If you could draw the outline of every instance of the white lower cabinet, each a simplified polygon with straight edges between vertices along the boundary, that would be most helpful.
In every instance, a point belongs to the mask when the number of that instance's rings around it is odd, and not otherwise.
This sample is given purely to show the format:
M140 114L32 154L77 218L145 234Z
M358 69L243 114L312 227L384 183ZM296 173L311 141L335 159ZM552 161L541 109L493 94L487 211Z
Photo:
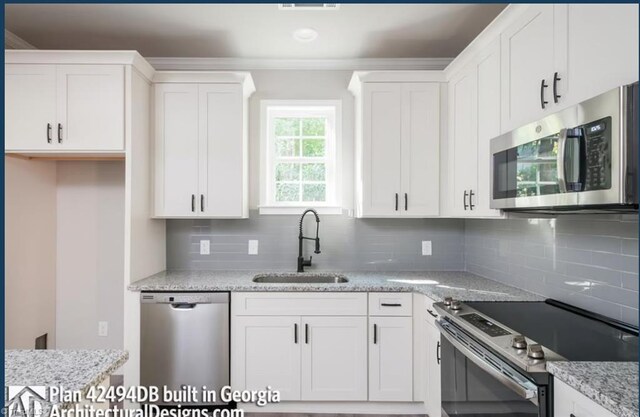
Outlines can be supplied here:
M616 417L615 415L565 383L554 378L554 417Z
M367 336L366 317L302 317L302 324L303 335L301 375L301 399L312 401L324 400L351 401L365 401L367 397Z
M413 373L412 340L413 334L412 317L369 317L369 401L413 401Z
M425 322L426 332L426 352L427 356L426 371L426 387L425 404L428 416L436 416L440 417L441 413L441 381L440 358L440 333L438 329L430 323Z

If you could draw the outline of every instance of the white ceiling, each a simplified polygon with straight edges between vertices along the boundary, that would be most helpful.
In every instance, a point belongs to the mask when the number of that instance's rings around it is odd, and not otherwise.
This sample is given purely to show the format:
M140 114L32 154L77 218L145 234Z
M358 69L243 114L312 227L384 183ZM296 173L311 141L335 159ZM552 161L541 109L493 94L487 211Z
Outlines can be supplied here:
M145 57L223 57L246 58L313 58L336 59L361 58L431 58L454 57L504 8L504 4L344 4L336 11L281 11L276 4L6 4L5 9L5 28L41 49L132 49L140 51ZM320 33L318 39L311 43L301 44L292 39L291 32L300 27L311 27Z

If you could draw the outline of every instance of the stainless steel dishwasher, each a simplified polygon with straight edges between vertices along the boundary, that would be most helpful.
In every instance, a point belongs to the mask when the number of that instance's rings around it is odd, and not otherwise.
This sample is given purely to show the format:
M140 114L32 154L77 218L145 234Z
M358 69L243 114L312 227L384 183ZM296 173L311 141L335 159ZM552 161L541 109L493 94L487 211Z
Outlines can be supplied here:
M163 385L172 390L179 390L184 385L194 386L199 392L204 385L211 390L219 391L222 386L229 385L230 377L229 351L230 347L229 332L229 293L181 293L141 293L141 385L146 386L157 386L162 390ZM176 405L159 401L158 405ZM220 405L224 403L218 402L206 405Z

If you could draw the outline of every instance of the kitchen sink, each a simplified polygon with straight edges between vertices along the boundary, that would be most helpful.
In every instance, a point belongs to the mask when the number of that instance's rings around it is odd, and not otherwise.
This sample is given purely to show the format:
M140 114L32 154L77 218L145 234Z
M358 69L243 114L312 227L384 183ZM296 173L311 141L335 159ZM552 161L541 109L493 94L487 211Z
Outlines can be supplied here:
M307 284L326 284L347 283L348 281L347 277L341 274L335 273L274 273L272 274L258 274L253 278L253 282L260 283L284 283Z

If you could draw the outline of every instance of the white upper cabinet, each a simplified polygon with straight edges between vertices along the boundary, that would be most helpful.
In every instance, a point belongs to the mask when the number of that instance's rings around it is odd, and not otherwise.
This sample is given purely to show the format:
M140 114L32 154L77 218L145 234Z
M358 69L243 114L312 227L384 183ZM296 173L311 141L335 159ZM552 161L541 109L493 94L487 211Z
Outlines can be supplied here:
M501 35L502 53L502 116L503 128L507 131L541 118L555 107L555 101L560 101L558 90L554 97L554 74L558 74L555 84L557 89L565 74L567 65L566 46L567 42L566 31L566 5L542 4L529 5L528 7Z
M186 218L195 217L218 218L248 218L247 173L247 98L254 90L250 75L243 73L208 73L190 78L188 74L158 73L155 88L155 216L166 218ZM218 78L221 82L212 82Z
M14 152L40 152L44 153L124 151L125 122L125 67L121 65L86 65L12 64L5 65L5 151Z
M356 97L356 216L361 217L426 217L439 215L439 152L440 130L440 84L437 77L427 72L423 74L395 72L383 73L355 73L349 87Z

